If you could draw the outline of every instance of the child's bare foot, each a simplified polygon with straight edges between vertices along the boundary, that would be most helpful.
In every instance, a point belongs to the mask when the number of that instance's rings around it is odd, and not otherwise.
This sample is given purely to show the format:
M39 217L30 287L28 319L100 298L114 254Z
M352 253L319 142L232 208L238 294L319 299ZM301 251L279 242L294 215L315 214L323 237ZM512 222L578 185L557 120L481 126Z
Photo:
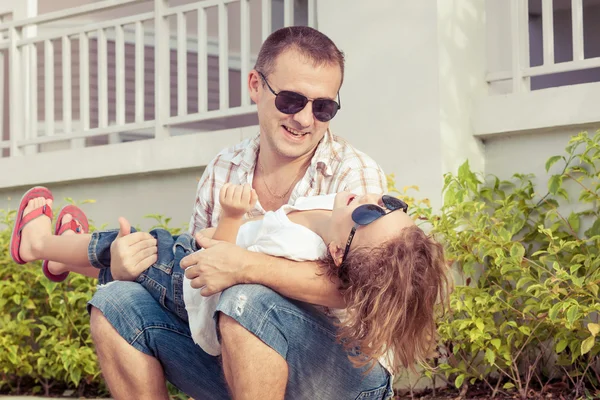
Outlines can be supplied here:
M49 272L55 275L59 275L66 272L69 272L70 270L67 264L59 263L60 262L48 261L48 268ZM56 222L61 226L70 224L74 217L70 214L65 214L61 221ZM63 236L73 235L77 233L71 229L67 229L60 235ZM75 219L75 222L80 230L82 229L81 223Z
M44 238L52 235L51 228L51 219L47 216L43 214L32 220L23 227L21 234L21 241L19 249L19 256L23 261L28 262L34 261L43 258L41 254L43 247ZM37 209L45 206L51 208L53 200L42 197L38 197L29 201L23 212L24 216Z

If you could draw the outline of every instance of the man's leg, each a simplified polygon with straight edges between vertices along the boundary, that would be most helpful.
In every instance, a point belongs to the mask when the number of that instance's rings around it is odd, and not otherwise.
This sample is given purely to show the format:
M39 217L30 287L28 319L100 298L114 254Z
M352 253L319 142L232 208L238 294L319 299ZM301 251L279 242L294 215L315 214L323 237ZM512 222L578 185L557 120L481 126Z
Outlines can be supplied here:
M259 339L234 320L226 315L220 315L219 324L221 336L223 368L228 385L236 400L271 399L284 399L285 392L288 376L288 369L286 361L282 356Z
M230 399L219 359L209 355L193 342L187 323L161 305L144 287L135 282L114 281L100 287L88 304L93 314L91 322L94 342L98 350L102 371L115 399L163 399L166 395L165 378L187 394L197 399Z
M112 396L117 400L134 398L147 399L169 399L162 368L158 360L137 350L123 339L101 312L97 308L92 307L90 319L92 338L95 344L100 366Z
M383 399L391 396L390 375L378 364L366 375L367 368L354 368L348 358L346 352L336 340L336 329L333 320L312 306L285 298L270 289L260 285L237 285L223 291L217 308L223 355L224 369L235 399L241 398L280 399L284 397L281 392L283 387L286 400L307 399L331 400L364 398ZM255 396L244 397L247 393L251 393ZM248 339L248 334L254 336L253 340ZM287 366L282 366L282 359Z

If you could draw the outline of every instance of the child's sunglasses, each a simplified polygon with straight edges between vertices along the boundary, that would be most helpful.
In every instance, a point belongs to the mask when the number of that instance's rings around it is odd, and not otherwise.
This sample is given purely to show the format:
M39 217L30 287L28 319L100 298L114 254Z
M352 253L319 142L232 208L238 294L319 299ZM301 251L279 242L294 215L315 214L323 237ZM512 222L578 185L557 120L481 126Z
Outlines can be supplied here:
M264 75L260 72L258 72L261 77L271 92L276 96L275 101L276 108L281 112L285 114L296 114L305 108L309 101L313 103L312 108L313 114L316 119L322 122L330 121L341 107L339 103L340 99L338 92L338 102L330 99L310 99L303 95L292 91L283 90L277 93L272 89Z
M395 197L387 195L382 195L382 203L389 212L387 212L379 206L374 204L365 204L357 207L352 214L352 219L355 223L348 238L344 254L342 260L342 265L345 260L350 248L353 238L358 227L367 225L371 223L385 215L401 208L406 213L409 206L403 201Z

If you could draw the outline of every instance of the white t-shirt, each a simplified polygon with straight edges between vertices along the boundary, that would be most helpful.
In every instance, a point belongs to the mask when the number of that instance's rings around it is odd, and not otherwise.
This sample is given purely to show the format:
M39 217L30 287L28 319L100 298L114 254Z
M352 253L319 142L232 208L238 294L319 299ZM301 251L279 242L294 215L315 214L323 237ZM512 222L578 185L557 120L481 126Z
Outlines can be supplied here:
M289 212L300 210L333 209L335 194L321 196L299 197L293 205L284 205L278 210L265 213L263 219L247 222L240 227L236 240L237 245L250 251L258 252L273 256L282 257L296 261L315 261L326 255L327 247L320 236L304 226L292 222L287 216ZM217 337L215 321L213 317L221 293L206 297L202 296L199 289L191 288L190 280L184 277L183 286L183 291L185 306L188 313L189 325L193 340L206 352L214 356L221 354L221 347ZM341 319L344 314L344 310L331 310L334 316ZM382 365L391 372L386 360L380 360Z

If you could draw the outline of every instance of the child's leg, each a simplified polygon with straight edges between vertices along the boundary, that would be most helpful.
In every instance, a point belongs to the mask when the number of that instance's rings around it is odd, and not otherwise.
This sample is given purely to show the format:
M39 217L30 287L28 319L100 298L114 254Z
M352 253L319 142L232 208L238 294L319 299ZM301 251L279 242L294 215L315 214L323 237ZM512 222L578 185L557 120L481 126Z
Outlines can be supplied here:
M156 262L139 276L136 281L146 288L157 301L165 308L176 314L182 319L187 321L187 314L183 297L183 286L184 272L180 266L180 262L183 257L198 249L194 238L188 234L174 236L164 229L155 229L149 233L157 239L158 254Z
M100 270L89 265L83 266L72 264L66 264L58 262L52 261L48 261L48 269L52 274L56 275L60 275L66 272L72 272L87 276L93 278L98 278ZM57 221L57 224L60 223L63 225L67 225L73 220L73 216L70 214L66 214L61 221ZM59 236L70 236L78 234L71 229L67 229Z
M27 262L44 259L60 263L54 265L56 273L56 267L65 268L70 271L88 274L89 270L105 269L100 283L107 283L112 280L110 273L110 246L118 234L118 230L99 232L92 234L73 234L56 236L51 233L51 220L46 216L40 216L27 224L22 230L19 254L23 261ZM158 253L157 262L145 271L136 280L145 287L159 303L184 319L187 319L182 293L183 272L178 264L181 258L190 252L195 250L195 240L189 235L174 237L166 230L159 229L149 232L157 239ZM46 204L51 207L52 201L40 197L30 201L24 211L24 215Z

